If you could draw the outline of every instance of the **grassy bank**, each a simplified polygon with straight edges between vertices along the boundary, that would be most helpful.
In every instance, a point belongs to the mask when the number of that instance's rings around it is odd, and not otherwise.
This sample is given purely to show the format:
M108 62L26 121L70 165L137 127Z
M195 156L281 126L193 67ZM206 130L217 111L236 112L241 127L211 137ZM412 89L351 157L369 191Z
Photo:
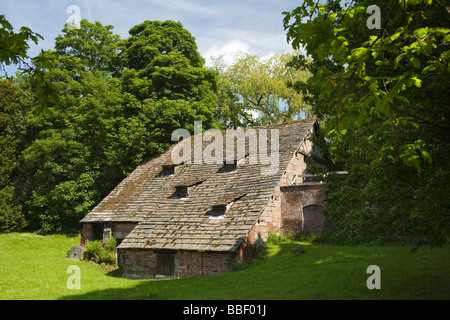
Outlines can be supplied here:
M294 242L268 246L265 256L242 270L221 275L182 279L158 280L132 280L120 278L117 271L111 271L88 262L71 261L65 258L67 251L73 246L79 244L79 237L51 236L42 236L26 233L0 234L0 299L231 299L422 299L450 299L450 248L421 248L415 253L411 253L411 248L392 246L338 246L301 243L307 252L300 254L293 254L290 249L299 244ZM366 271L369 265L378 265L381 271L381 289L368 290L366 280L370 275ZM81 289L67 289L67 268L72 265L80 266L81 273Z

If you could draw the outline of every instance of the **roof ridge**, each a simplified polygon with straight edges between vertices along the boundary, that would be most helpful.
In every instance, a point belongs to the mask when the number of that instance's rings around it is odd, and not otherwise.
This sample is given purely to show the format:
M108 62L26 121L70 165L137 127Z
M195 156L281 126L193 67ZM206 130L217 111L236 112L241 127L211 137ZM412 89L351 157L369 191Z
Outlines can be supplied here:
M222 130L215 128L211 128L207 130L214 129L218 131L210 132L206 133L208 134L221 133L225 133L228 131L234 131L242 129L242 130L257 129L286 126L286 125L303 122L313 121L317 121L317 117L309 117L307 118L288 121L287 121L275 124L269 124L257 126L249 127L243 127L232 129L234 128L227 128ZM200 134L205 135L205 131ZM194 134L190 136L194 136L196 134Z

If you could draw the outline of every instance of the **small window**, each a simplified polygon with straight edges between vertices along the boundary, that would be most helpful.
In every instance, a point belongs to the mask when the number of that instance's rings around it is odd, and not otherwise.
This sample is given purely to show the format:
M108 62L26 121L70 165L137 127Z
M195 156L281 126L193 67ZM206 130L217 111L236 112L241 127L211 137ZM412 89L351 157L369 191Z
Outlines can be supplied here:
M188 197L189 193L189 187L185 186L179 186L175 187L176 191L175 192L174 197L178 199L183 199Z
M200 184L207 179L203 179L192 184L186 185L175 186L175 192L171 197L171 198L180 199L185 199L188 197L192 190L194 190L196 186Z
M237 161L235 160L231 163L224 162L221 172L226 173L233 172L237 170Z
M210 217L210 218L217 219L223 219L225 216L227 210L227 206L223 205L216 205L218 206L213 206L209 213Z
M164 176L170 176L174 175L175 169L175 165L163 165L161 175Z

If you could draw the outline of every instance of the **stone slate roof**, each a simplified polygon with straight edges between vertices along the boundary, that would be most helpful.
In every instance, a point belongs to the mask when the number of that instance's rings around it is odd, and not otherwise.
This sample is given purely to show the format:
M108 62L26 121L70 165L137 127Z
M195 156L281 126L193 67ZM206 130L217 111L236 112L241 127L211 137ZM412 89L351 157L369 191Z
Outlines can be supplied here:
M176 166L175 173L169 177L161 174L163 165L172 164L171 152L176 145L193 142L194 136L174 145L164 153L140 165L125 179L80 222L86 223L95 222L140 222L117 248L137 248L179 250L225 251L235 251L245 239L269 201L289 162L304 141L316 122L315 117L271 126L258 127L252 129L279 129L279 150L270 150L270 139L268 143L269 156L277 151L279 156L278 170L271 174L261 174L261 167L269 167L260 163L259 158L256 164L250 164L248 150L248 140L246 144L247 156L241 160L235 172L221 173L222 164L199 164L192 161ZM231 206L222 219L210 218L212 206L231 204ZM174 195L176 186L190 186L189 195L186 199L177 199ZM204 141L202 146L203 150L212 142ZM225 134L225 130L211 135ZM224 151L226 139L223 137Z

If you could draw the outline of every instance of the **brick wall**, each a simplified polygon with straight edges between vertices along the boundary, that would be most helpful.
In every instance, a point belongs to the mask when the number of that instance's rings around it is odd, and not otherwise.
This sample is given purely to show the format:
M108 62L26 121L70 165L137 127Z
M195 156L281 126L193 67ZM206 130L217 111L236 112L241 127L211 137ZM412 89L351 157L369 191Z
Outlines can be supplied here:
M175 275L180 277L191 276L198 276L216 274L224 273L230 271L232 265L235 260L236 254L224 252L207 252L185 251L179 251L175 256Z
M261 214L259 218L250 232L248 238L249 242L253 245L259 246L266 242L270 231L279 232L281 213L281 199L280 186L277 186L274 191L268 203Z
M174 251L174 266L173 277L184 277L208 275L229 272L237 254L224 252L207 252L185 251ZM157 276L157 262L158 252L147 249L118 249L118 262L119 266L123 272L123 278L139 279L154 278Z
M250 232L248 236L248 240L251 245L258 246L262 245L267 241L269 232L274 232L279 233L281 229L282 217L282 208L281 204L282 192L282 188L291 185L292 183L302 181L299 176L303 174L306 167L303 154L297 152L290 161L283 175L282 176L278 185L275 189L266 207Z
M303 228L303 234L308 235L322 235L325 222L325 216L321 213L323 207L319 205L311 205L309 206L303 207L303 221L304 219Z
M293 182L301 183L303 178L298 176L303 175L306 168L306 164L304 160L304 155L298 152L297 152L290 161L280 181L280 185L283 186L291 185Z
M313 234L318 235L322 234L325 220L325 216L321 213L321 209L326 205L323 201L324 189L322 184L304 184L300 185L285 186L281 187L281 208L282 212L281 219L281 225L280 230L282 234L287 235L292 234L297 237L308 234Z

